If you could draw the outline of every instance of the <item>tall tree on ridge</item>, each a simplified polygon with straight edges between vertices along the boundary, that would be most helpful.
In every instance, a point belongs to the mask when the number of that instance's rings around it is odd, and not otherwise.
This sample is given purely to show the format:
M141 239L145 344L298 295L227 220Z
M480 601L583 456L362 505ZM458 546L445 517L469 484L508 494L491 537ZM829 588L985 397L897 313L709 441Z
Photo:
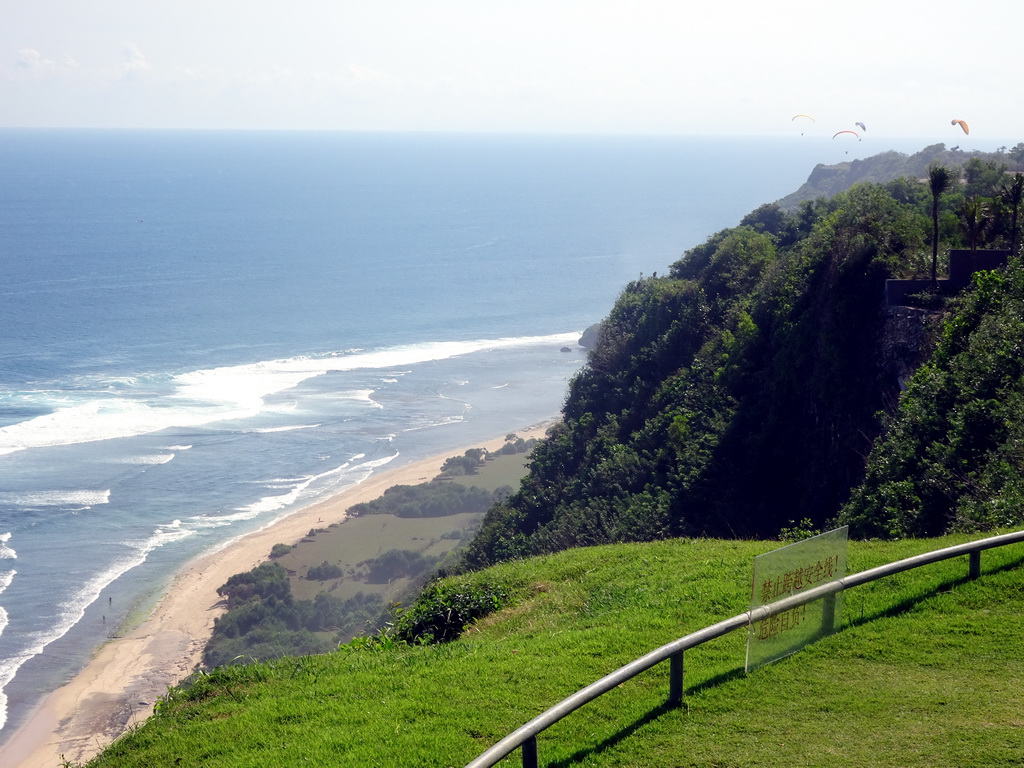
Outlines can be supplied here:
M984 201L974 197L964 202L960 211L961 217L961 225L967 237L972 253L976 251L977 246L988 223L987 218L988 208Z
M1016 173L1013 177L1013 181L1008 184L1004 183L1001 191L1004 202L1009 205L1011 212L1011 256L1016 256L1018 248L1019 216L1021 204L1024 199L1024 174Z
M933 223L932 240L932 251L931 278L933 283L937 285L938 234L939 197L948 189L950 178L949 170L942 166L934 166L929 169L929 181L932 198L932 219Z

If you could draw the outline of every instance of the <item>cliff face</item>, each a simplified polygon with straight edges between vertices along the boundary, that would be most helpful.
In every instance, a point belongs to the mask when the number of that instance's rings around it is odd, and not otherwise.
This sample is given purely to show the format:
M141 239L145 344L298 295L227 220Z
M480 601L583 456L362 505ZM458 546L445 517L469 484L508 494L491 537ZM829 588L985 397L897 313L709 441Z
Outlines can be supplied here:
M888 378L895 381L900 392L905 390L910 377L932 352L944 313L936 311L896 306L888 308L878 347L878 364Z
M593 349L597 346L600 334L600 323L596 323L585 329L577 343L584 349L589 350Z
M1024 171L1020 153L1015 151L1008 153L999 152L989 153L977 151L964 152L956 148L947 150L944 144L937 144L925 148L912 155L889 151L867 158L831 165L818 164L812 171L807 180L799 189L775 202L783 210L793 210L806 201L825 196L829 197L844 191L860 182L884 183L898 178L927 179L931 165L940 165L955 170L962 169L973 161L1005 166L1008 171Z
M888 236L889 231L913 231L913 216L876 188L845 193L807 216L759 220L775 230L760 232L748 225L719 233L672 265L668 275L637 280L626 287L610 313L581 373L571 383L560 426L534 450L530 473L517 493L489 512L465 559L469 567L581 545L679 536L774 537L783 528L806 519L821 527L836 514L863 473L863 459L881 428L878 414L896 403L901 383L927 342L911 322L891 319L884 308L884 283L916 241Z

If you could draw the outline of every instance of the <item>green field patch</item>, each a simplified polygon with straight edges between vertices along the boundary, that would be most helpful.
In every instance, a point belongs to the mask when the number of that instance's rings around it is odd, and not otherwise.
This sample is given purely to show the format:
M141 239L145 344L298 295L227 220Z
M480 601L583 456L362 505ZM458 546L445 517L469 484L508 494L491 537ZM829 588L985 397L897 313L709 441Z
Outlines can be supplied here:
M321 591L326 591L344 600L359 592L379 594L389 600L404 592L412 580L402 577L388 584L371 583L358 575L364 570L359 564L393 550L406 550L430 558L441 558L462 543L463 539L482 519L482 513L426 518L401 518L394 515L370 515L348 519L342 523L318 530L314 536L307 536L287 553L274 560L287 570L294 598L308 601ZM306 579L309 568L325 562L339 566L344 574L339 578L322 581Z
M509 454L489 454L489 458L477 470L475 474L449 477L449 481L468 486L475 486L493 492L502 487L509 487L516 491L522 479L527 473L527 467L530 457L529 452Z

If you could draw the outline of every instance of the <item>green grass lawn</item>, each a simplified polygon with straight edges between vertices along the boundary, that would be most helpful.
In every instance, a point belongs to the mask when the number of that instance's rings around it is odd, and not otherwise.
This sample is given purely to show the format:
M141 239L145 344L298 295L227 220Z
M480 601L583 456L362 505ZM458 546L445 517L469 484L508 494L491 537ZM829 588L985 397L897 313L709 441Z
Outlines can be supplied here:
M504 565L458 580L503 584L514 596L512 604L447 645L350 651L214 670L188 690L173 690L150 720L104 752L90 766L109 768L136 766L461 766L513 729L575 691L650 650L707 625L743 612L749 606L752 557L780 546L772 542L677 540L581 549ZM747 676L743 671L746 634L738 631L686 652L686 697L682 709L665 709L669 667L665 663L618 687L539 735L542 766L900 766L1024 766L1024 544L984 552L981 579L966 581L967 558L928 566L846 591L839 632ZM850 573L968 539L960 536L924 541L850 543L847 563ZM503 765L520 765L516 752Z

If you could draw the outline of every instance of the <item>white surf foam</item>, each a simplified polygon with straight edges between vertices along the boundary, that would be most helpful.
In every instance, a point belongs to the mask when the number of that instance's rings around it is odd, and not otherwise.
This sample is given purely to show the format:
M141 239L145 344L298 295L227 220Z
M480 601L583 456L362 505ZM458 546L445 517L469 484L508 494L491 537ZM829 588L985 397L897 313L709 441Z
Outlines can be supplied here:
M352 461L363 458L363 454L354 455L352 460L330 470L311 476L300 481L292 491L288 493L262 499L254 504L239 508L232 514L217 516L198 516L193 519L197 525L223 526L235 521L252 519L268 511L286 510L283 514L273 517L269 517L259 530L263 530L275 524L293 511L302 507L300 500L301 493L317 481L340 475L344 475L345 488L357 486L373 475L374 470L398 458L400 452L396 452L392 455L352 465ZM225 549L240 537L224 540L218 545L217 550ZM329 489L329 493L335 493L340 489L336 486ZM311 495L307 501L312 502L316 500L315 495Z
M7 717L7 698L3 691L24 664L44 651L46 647L62 637L83 618L88 607L97 600L106 587L132 569L144 562L153 550L166 544L192 535L196 532L185 528L176 520L169 524L159 526L148 538L142 541L124 543L127 550L124 555L116 559L108 568L92 577L75 593L68 599L55 607L56 621L50 628L28 636L22 649L6 659L0 659L0 730L5 725Z
M233 519L248 519L294 506L299 502L305 492L314 484L347 472L369 473L375 468L392 461L398 454L387 457L353 465L352 461L362 458L362 454L357 455L351 460L323 472L297 479L285 493L266 496L251 504L236 509ZM282 488L282 480L276 480L271 487Z
M293 388L307 379L334 372L368 369L402 369L414 364L444 359L486 350L543 345L560 345L576 339L579 333L425 343L391 347L372 351L360 350L312 357L308 356L199 370L173 377L170 394L155 396L153 384L127 378L117 381L116 391L77 393L70 390L52 401L53 412L0 428L0 455L28 449L68 445L147 434L171 428L196 427L219 422L253 417L264 411L267 397ZM365 391L353 394L379 407Z
M12 532L7 532L7 533L0 535L0 559L13 559L17 558L17 554L15 550L9 546L9 542L12 536Z
M111 489L104 490L61 490L13 492L0 492L0 504L25 507L75 507L85 509L98 505L109 503Z
M164 454L150 454L127 457L118 461L118 463L143 465L157 465L167 463L174 459L175 453L166 453Z
M359 470L375 469L383 466L391 462L400 455L397 451L392 455L390 456L364 462L355 466L354 469Z
M454 415L440 419L427 421L404 428L402 432L411 433L464 422L466 417L464 415L469 409L468 405L464 410L462 415Z
M317 428L323 425L320 424L304 424L300 425L292 425L276 427L260 428L255 428L240 430L244 433L263 434L267 434Z
M362 390L351 393L353 399L363 402L369 405L373 408L380 409L384 408L383 404L373 399L373 396L376 390Z

